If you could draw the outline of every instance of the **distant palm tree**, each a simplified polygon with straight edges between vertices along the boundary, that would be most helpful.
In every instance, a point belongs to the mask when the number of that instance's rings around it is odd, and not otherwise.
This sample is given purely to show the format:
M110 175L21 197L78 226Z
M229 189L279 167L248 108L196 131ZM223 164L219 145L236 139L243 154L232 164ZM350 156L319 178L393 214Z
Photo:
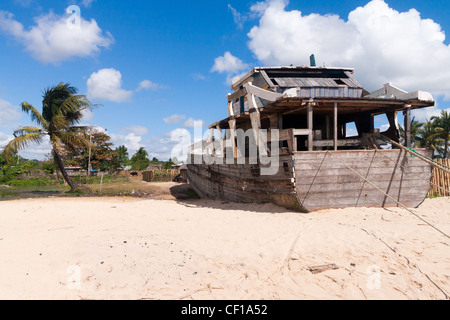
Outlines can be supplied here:
M411 144L413 148L416 148L421 147L419 140L419 134L424 124L423 123L416 120L415 121L415 117L414 116L411 120L410 128L411 138ZM405 139L406 141L406 134L404 129L401 125L400 128L400 134L404 141Z
M14 139L4 148L3 153L8 160L13 155L26 148L32 143L41 143L46 135L49 137L54 158L65 180L73 190L77 190L80 186L74 183L66 171L62 159L62 146L65 145L70 147L75 144L83 144L89 147L90 143L82 133L83 127L77 126L82 119L84 111L94 107L84 95L77 95L77 89L66 83L61 83L56 86L49 88L44 91L42 105L42 115L30 104L24 101L21 106L24 113L31 114L31 119L40 127L35 127L29 126L20 128L14 132Z
M445 160L448 156L448 153L450 137L450 114L446 111L442 111L440 117L432 117L431 120L433 123L435 127L435 137L441 139L444 143L443 157Z
M443 140L437 137L436 136L435 126L433 122L429 120L426 120L422 127L419 131L418 143L420 144L420 147L431 149L432 149L440 154L442 154L444 150L443 149Z

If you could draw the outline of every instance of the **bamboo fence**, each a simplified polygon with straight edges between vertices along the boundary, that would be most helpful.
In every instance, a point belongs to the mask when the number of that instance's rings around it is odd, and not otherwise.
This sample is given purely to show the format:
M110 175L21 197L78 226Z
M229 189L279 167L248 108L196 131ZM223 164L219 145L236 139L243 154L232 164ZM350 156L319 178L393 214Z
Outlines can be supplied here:
M147 182L168 182L172 181L180 174L180 170L172 169L163 169L161 170L154 170L144 171L143 174L143 180Z
M450 196L450 174L439 169L434 167L432 185L432 189L430 189L428 196ZM450 167L450 159L435 159L436 162L446 165L448 167Z

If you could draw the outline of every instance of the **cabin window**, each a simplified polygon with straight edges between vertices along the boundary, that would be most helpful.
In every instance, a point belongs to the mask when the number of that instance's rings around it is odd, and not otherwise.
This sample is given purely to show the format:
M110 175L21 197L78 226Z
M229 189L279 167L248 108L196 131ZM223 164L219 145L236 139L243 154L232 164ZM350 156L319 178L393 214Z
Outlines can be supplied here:
M350 122L346 123L346 128L345 137L348 138L352 138L360 136L359 135L356 126L355 122Z
M337 83L335 84L342 85L346 85L346 83L340 79L335 79L333 80Z
M381 114L376 116L375 115L374 120L375 128L379 128L381 133L387 131L390 127L389 121L386 115L387 114Z

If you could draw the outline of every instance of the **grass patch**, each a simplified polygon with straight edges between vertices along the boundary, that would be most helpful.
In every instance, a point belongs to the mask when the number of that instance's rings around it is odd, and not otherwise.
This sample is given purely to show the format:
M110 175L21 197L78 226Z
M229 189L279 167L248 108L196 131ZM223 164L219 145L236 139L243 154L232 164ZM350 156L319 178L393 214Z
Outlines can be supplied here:
M37 177L35 178L16 180L9 181L5 183L6 185L19 187L36 186L42 186L55 185L59 183L53 179Z

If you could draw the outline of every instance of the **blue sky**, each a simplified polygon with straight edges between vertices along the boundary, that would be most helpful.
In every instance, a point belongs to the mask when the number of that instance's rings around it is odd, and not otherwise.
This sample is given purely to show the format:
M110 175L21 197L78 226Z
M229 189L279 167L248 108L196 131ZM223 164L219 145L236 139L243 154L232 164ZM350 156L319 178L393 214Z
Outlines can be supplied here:
M107 129L116 145L126 144L132 152L142 146L159 159L168 159L174 143L170 141L171 130L191 130L192 120L202 120L206 125L227 117L225 95L230 91L230 78L246 72L256 65L308 64L310 53L315 53L319 64L356 68L356 76L368 90L376 90L389 81L410 91L421 90L431 91L438 102L438 108L416 114L418 118L424 119L447 107L450 96L450 51L445 31L450 29L450 12L447 1L319 1L282 0L252 1L139 1L99 0L1 0L0 10L0 147L10 139L13 129L30 122L26 116L20 114L18 107L22 101L30 102L40 110L42 89L64 81L74 85L94 103L103 105L87 116L85 123ZM65 30L64 22L71 16L65 10L71 5L77 5L82 10L79 34ZM48 151L48 144L29 149L24 156L42 159Z

